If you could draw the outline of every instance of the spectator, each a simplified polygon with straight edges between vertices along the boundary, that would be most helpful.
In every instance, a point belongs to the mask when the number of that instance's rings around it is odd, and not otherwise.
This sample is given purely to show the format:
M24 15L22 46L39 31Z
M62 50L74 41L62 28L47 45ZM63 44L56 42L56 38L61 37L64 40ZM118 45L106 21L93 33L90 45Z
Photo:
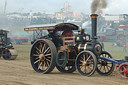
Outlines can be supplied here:
M123 52L124 52L128 51L126 50L127 46L127 43L125 41L123 44Z

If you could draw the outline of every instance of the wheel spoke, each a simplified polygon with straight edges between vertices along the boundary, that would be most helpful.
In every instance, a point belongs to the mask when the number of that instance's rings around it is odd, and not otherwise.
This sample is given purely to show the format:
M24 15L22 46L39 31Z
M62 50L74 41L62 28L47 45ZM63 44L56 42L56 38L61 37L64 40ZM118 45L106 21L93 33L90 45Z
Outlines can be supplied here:
M33 63L35 64L40 61L40 59L36 61Z
M49 67L49 62L47 60L47 67Z
M104 70L106 74L106 69L104 65Z
M42 61L38 67L38 71L39 70L42 64Z
M44 56L50 56L52 54L47 54Z
M89 56L86 61L87 62L91 56Z
M46 64L44 60L43 68L45 69Z
M40 56L37 54L33 54L33 56Z
M36 47L36 48L41 54L41 50L38 50L40 49Z
M86 73L86 65L84 68L84 73Z
M48 57L46 58L50 58L52 57Z
M44 44L42 50L43 53L44 51L44 49L46 44Z
M82 66L84 64L79 64L79 66Z
M37 51L36 52L37 54L41 54Z
M102 69L102 65L101 64L100 71Z
M91 70L91 69L88 65L88 69L90 70L89 73Z
M86 64L94 64L94 62L89 62Z
M40 51L42 48L42 44L40 42L39 48L40 46Z
M123 66L123 69L126 70L125 66Z
M108 71L109 71L109 70L108 66L106 66Z
M82 60L85 60L83 59L85 58L81 57Z
M44 54L51 48L49 47L45 50Z
M106 54L104 54L104 57L106 57Z
M110 68L111 68L108 64L107 66Z
M52 60L46 59L47 61L51 61Z
M83 62L85 61L80 60L80 62L84 63Z
M81 65L80 68L81 70L84 65Z
M120 73L123 73L125 71L120 71Z
M47 54L51 52L51 50L49 50L46 52Z
M36 58L34 59L41 59L38 57Z
M102 55L104 57L105 57L103 53Z
M107 62L107 64L113 64L111 62Z

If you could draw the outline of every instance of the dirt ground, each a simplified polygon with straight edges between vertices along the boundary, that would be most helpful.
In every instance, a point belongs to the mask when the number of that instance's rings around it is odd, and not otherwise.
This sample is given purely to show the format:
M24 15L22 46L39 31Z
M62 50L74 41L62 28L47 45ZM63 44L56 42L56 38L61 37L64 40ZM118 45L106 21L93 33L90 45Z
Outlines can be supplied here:
M16 60L9 61L5 60L2 57L0 60L0 85L128 85L128 80L120 78L120 77L116 71L116 69L111 75L107 76L102 76L96 73L92 76L90 77L84 77L80 75L76 72L68 74L64 74L59 72L59 71L55 69L49 74L43 74L37 73L32 69L29 58L29 54L30 48L32 46L28 45L24 44L25 45L15 45L15 49L17 50L19 55L18 56Z

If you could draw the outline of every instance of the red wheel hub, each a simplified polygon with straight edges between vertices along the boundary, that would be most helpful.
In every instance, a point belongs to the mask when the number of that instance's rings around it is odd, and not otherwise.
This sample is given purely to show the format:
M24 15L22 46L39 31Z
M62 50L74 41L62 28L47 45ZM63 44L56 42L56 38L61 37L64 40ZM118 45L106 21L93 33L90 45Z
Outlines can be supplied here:
M128 73L127 72L126 68L124 71L123 69L124 74Z
M122 78L128 78L128 64L124 63L125 64L121 64L119 67L119 74L120 74Z

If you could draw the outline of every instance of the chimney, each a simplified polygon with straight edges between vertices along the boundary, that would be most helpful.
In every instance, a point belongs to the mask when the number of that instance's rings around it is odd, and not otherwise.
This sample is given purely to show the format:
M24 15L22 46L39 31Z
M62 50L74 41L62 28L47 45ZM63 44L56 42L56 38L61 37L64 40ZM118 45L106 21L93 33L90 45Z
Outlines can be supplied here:
M91 14L92 27L92 41L95 42L97 38L97 19L98 15L96 14Z

